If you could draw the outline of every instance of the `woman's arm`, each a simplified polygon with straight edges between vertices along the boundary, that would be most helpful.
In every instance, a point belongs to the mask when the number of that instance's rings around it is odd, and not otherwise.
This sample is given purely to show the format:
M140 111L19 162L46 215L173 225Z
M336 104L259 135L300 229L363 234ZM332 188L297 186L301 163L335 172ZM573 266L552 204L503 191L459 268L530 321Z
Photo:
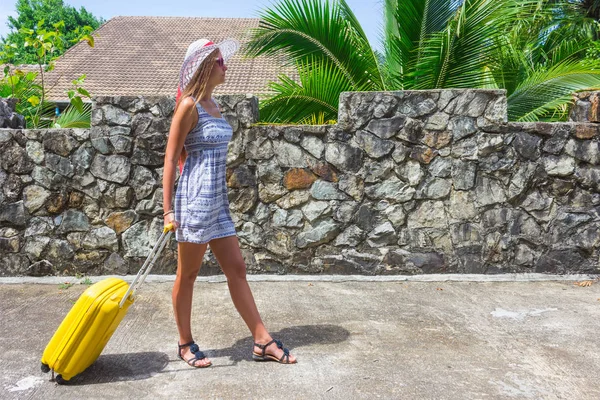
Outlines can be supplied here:
M185 140L188 134L197 123L198 115L193 99L188 97L183 99L177 108L171 123L165 154L163 176L163 196L164 218L165 224L176 222L174 220L173 209L172 205L174 184L176 176L177 163L181 154Z

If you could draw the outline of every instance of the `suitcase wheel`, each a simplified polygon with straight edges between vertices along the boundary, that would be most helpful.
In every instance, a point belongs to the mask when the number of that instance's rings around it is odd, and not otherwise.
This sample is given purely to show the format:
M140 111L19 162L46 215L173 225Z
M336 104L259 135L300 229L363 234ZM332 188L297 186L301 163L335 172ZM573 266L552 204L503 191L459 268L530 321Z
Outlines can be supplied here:
M44 373L48 373L50 371L50 367L47 364L41 363L41 371Z
M64 385L68 383L69 382L64 379L63 378L60 374L55 377L55 382L60 385Z

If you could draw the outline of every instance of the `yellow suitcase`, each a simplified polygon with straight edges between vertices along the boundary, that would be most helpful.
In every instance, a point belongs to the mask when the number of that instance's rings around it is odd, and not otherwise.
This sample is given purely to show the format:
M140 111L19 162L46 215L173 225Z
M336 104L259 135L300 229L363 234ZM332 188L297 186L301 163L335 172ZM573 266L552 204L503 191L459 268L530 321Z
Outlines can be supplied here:
M89 287L79 298L58 328L48 344L41 359L41 368L43 372L53 371L57 373L55 380L58 384L63 384L86 369L98 358L105 346L133 303L135 292L143 283L169 239L174 227L168 225L165 229L130 286L120 278L107 278Z

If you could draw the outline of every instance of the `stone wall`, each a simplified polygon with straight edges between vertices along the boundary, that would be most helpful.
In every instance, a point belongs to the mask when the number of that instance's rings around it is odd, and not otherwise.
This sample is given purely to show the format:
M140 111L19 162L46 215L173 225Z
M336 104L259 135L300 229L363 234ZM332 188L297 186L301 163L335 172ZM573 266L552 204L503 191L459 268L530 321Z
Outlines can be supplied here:
M423 92L346 93L341 96L338 125L325 126L274 126L252 125L257 119L257 99L244 96L225 96L217 99L235 132L229 151L227 176L230 201L243 253L250 272L369 274L551 272L598 272L600 214L600 170L599 125L591 123L506 123L506 98L503 91L440 90ZM162 174L163 152L174 103L173 98L95 98L91 130L0 130L0 254L2 275L71 273L134 273L162 230ZM176 245L173 240L153 272L173 273L176 267ZM205 258L204 275L220 272L210 252Z
M569 117L570 121L583 122L600 122L600 92L596 91L589 91L587 92L579 92L574 95L573 106L571 107Z
M14 111L18 99L8 99L0 98L0 128L22 129L25 125L25 120L23 116L18 114Z

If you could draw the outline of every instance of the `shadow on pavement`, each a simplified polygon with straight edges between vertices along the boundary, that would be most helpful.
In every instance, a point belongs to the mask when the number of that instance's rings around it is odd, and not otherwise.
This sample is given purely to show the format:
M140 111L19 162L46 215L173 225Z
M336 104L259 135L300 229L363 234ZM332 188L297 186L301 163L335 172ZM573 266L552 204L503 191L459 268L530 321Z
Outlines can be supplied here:
M270 332L273 338L281 340L286 348L289 348L292 355L295 348L317 344L332 344L344 341L350 336L350 332L344 328L334 325L305 325L289 327L276 332ZM228 348L208 350L204 352L210 357L228 357L235 364L238 362L251 360L252 349L253 345L253 338L251 336L238 340L235 344Z
M85 385L111 382L128 381L133 381L147 379L160 372L167 367L170 360L167 354L160 352L140 352L138 353L129 353L101 355L87 370L71 379L68 383L70 385Z
M125 381L134 381L148 379L157 374L162 372L172 360L166 353L158 352L141 352L137 353L127 353L102 355L86 370L69 381L67 385L86 385L102 383ZM271 333L272 337L282 340L285 346L293 352L295 348L317 344L332 344L344 341L350 336L350 332L344 328L334 325L305 325L290 327ZM230 347L205 351L208 357L227 357L233 362L230 366L242 361L250 361L251 356L253 340L250 336L239 340Z

